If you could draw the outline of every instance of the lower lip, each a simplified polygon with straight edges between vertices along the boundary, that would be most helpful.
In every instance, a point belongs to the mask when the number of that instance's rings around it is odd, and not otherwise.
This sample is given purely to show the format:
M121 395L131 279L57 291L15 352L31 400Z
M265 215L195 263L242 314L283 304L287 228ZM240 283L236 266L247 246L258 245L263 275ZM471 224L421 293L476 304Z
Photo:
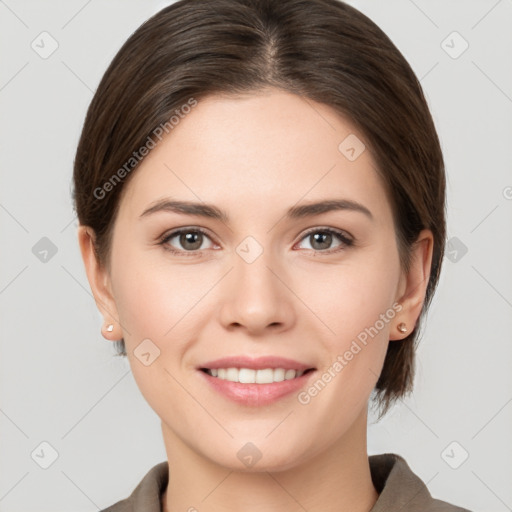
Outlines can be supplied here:
M208 383L216 391L228 398L238 403L250 406L258 406L269 405L290 394L298 391L304 386L306 382L315 371L313 370L299 377L282 381L265 384L247 384L225 380L210 375L203 371L199 370Z

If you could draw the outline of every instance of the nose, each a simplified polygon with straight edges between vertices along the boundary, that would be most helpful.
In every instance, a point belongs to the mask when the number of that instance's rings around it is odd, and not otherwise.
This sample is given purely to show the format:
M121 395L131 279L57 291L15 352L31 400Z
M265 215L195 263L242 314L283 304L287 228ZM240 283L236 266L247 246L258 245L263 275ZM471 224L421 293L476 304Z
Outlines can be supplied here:
M221 299L222 303L220 310L220 321L227 330L244 330L249 334L254 336L263 335L270 332L275 333L290 329L296 321L296 314L293 303L293 293L287 282L286 272L282 270L275 260L271 261L270 256L264 251L255 261L249 262L234 253L233 263L234 267L225 281Z

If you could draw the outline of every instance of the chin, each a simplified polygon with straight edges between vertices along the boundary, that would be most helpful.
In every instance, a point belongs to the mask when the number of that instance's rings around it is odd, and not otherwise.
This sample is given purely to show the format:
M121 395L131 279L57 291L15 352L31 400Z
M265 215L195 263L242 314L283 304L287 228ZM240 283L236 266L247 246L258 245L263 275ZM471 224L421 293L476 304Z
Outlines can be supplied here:
M292 448L284 449L268 442L262 447L263 441L259 444L248 441L236 443L236 447L225 446L221 453L217 452L213 454L205 454L212 462L233 471L245 473L276 472L285 471L300 465L307 456L303 453L304 448L304 444L299 440L297 444L300 450ZM232 456L234 450L235 457Z

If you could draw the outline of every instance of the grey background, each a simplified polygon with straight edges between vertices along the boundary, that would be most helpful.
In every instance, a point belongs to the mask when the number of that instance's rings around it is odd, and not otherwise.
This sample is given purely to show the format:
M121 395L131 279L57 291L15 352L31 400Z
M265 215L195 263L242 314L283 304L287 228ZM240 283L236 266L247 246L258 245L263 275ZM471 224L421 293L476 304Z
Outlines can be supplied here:
M159 420L138 391L127 362L114 356L113 346L100 335L101 319L92 298L79 253L70 196L73 159L85 112L103 72L124 41L144 20L170 2L102 0L34 1L0 0L0 103L1 107L0 260L0 432L0 512L94 511L129 495L151 466L166 459ZM480 512L512 510L512 386L510 374L512 359L511 329L512 325L512 171L510 151L512 136L512 0L445 1L407 0L354 0L349 2L373 19L402 51L421 80L441 138L448 175L448 237L451 241L440 283L419 348L414 395L398 404L379 424L370 418L369 453L395 452L401 454L437 497ZM53 54L42 59L40 53L51 49L52 39L59 45ZM59 455L52 464L52 449Z

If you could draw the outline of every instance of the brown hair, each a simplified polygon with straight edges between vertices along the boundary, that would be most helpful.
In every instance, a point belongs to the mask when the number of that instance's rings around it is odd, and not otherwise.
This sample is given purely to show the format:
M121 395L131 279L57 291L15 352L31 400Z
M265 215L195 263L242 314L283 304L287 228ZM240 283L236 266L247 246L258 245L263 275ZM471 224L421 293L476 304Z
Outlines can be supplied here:
M111 237L123 190L140 160L134 157L162 125L169 128L171 115L179 115L184 106L212 94L246 94L270 87L278 88L327 105L346 118L362 133L383 181L392 207L401 265L408 271L412 245L423 228L432 230L434 238L432 266L423 307L415 329L403 340L390 343L382 372L374 390L383 415L392 403L412 390L415 348L421 323L438 282L445 245L445 179L443 157L436 130L419 82L402 54L376 24L356 9L338 0L181 0L163 9L141 25L123 45L104 74L87 112L74 163L74 202L80 224L89 226L96 232L95 247L99 262L108 268ZM120 355L127 355L122 339L117 346Z

